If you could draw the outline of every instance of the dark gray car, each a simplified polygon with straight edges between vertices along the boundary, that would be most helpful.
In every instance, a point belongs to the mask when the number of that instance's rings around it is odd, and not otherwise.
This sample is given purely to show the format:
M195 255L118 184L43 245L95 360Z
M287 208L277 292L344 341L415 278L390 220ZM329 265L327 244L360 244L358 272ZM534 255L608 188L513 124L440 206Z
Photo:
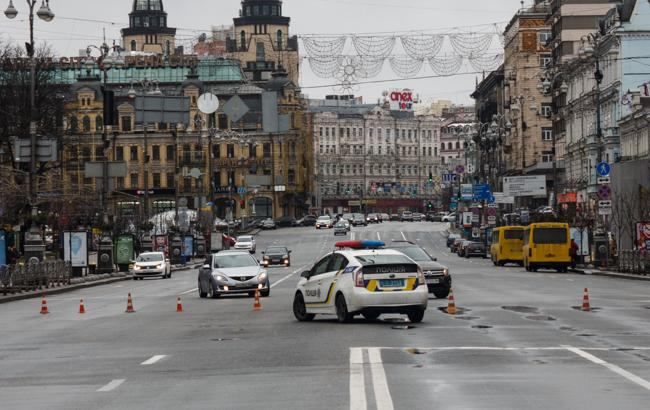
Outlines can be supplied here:
M200 298L218 298L223 295L232 294L247 294L252 297L257 289L261 292L261 296L270 296L270 281L266 271L252 255L245 251L225 251L208 256L203 266L199 271L198 280L198 290Z
M424 273L426 282L429 292L434 294L438 298L446 298L451 290L452 279L448 268L438 263L436 258L432 257L427 251L417 245L407 241L394 241L386 248L396 250L401 252L416 262Z

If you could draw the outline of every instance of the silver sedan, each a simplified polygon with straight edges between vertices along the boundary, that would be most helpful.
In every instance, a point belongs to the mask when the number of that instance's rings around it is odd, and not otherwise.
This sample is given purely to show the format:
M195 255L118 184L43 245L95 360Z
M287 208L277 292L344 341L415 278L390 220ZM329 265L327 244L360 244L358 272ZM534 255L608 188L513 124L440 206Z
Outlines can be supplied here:
M213 254L208 257L203 267L199 270L198 281L198 290L200 298L218 298L223 295L234 294L247 294L252 297L258 289L262 297L270 296L270 282L267 271L263 268L255 258L245 251L225 251L217 254Z

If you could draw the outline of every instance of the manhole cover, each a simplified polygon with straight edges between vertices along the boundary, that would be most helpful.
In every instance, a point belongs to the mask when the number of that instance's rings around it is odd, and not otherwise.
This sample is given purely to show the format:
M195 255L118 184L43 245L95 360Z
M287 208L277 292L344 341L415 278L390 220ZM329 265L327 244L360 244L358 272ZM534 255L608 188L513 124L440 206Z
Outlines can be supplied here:
M455 319L468 321L480 319L480 317L470 316L459 316L455 318Z
M537 313L538 309L534 307L522 306L502 306L502 309L516 312L521 313Z
M456 309L456 315L461 315L467 312L468 312L472 311L469 309L458 307ZM443 312L449 314L448 312L448 308L446 307L439 307L438 309Z
M400 325L398 326L392 326L392 329L397 330L405 330L414 329L415 327L416 326L406 325Z
M554 321L556 320L554 317L542 315L534 315L532 316L527 316L526 318L531 320L542 321Z
M477 329L491 329L492 327L493 326L485 325L476 325L472 326L472 328Z
M598 307L591 307L589 310L594 312L602 310L602 308ZM576 310L582 311L582 306L572 306L573 309Z

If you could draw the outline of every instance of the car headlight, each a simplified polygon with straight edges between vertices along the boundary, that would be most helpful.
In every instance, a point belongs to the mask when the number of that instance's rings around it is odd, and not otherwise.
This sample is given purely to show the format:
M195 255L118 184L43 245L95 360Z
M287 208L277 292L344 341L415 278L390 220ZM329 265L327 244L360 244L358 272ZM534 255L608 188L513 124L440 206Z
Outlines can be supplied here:
M163 264L160 264L155 267L158 269L163 269Z
M213 278L214 276L215 280L222 282L224 282L228 279L225 276L219 273L213 273Z
M137 265L135 265L133 269L137 271L137 270L141 270L141 267Z
M267 273L265 272L263 272L259 274L257 278L258 280L258 282L264 282L267 278Z

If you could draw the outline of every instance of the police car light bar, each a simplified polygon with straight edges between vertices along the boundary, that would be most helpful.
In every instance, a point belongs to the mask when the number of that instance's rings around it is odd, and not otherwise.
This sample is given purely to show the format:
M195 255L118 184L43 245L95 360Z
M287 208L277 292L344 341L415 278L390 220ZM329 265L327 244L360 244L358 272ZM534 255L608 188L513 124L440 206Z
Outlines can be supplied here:
M358 249L376 249L384 247L385 243L383 241L369 240L354 240L352 241L340 241L335 243L335 247L339 248Z

